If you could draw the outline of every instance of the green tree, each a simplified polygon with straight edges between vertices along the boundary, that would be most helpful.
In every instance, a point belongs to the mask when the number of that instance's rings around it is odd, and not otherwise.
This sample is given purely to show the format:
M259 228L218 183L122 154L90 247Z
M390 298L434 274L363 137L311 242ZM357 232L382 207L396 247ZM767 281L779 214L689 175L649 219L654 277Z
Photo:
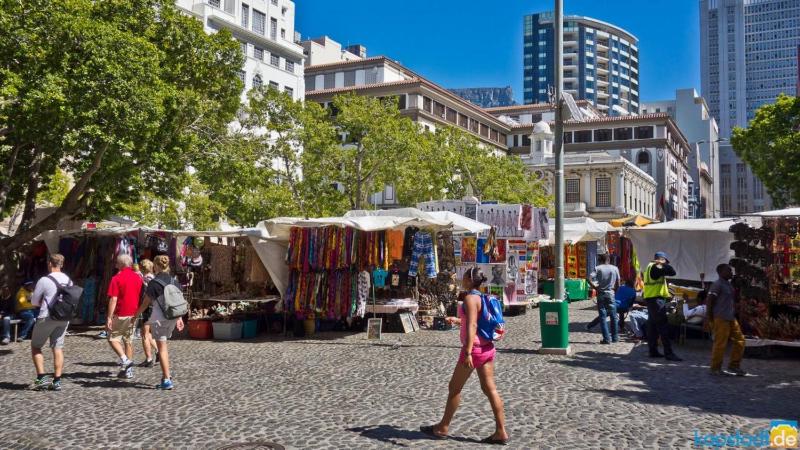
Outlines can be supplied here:
M208 36L198 21L179 12L171 0L105 0L20 1L0 0L0 88L15 94L0 110L0 116L7 116L4 139L8 149L3 152L2 174L12 174L0 184L0 215L6 214L6 206L25 202L21 232L0 242L0 260L62 219L82 215L97 218L119 210L124 203L136 201L145 190L163 198L178 197L184 187L186 167L202 156L202 149L224 132L238 110L241 85L237 74L244 60L237 44L225 30ZM76 181L54 213L35 225L31 224L37 196L59 167L71 174Z
M474 195L485 200L495 200L506 203L528 203L543 207L551 202L542 183L536 179L517 156L507 156L481 144L478 139L463 130L450 126L438 127L435 133L423 133L424 142L403 169L396 186L398 198L403 205L412 206L421 201L448 199L458 199L468 195Z
M418 156L418 152L426 145L422 140L422 134L417 124L400 115L396 102L393 98L383 99L348 94L335 96L331 116L336 129L346 137L344 145L338 146L330 154L316 155L317 169L323 170L340 183L352 209L362 209L369 206L368 199L371 194L383 190L386 185L394 184L409 162Z
M333 180L318 163L334 153L338 147L337 132L328 119L326 111L316 103L297 101L273 88L262 87L251 90L248 94L249 100L241 115L240 121L241 129L235 131L204 164L199 171L204 183L211 188L213 198L226 206L226 215L240 225L252 225L266 218L281 216L315 216L340 214L347 208L344 196L333 187Z
M122 205L120 213L124 216L142 225L156 228L173 229L214 230L219 228L220 220L224 218L225 208L219 203L212 199L208 189L195 175L187 175L186 187L180 197L170 198L161 198L148 191L143 192L138 201Z
M781 94L774 103L760 107L746 129L735 127L731 141L735 153L750 166L755 175L762 181L776 206L782 207L788 204L800 204L800 129L800 98Z

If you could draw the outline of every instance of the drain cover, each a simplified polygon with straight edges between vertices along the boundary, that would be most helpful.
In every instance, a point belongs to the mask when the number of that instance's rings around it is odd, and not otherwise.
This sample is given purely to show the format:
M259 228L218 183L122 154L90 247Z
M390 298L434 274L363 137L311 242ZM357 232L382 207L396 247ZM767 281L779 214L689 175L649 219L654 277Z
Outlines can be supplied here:
M258 441L252 442L237 443L224 446L217 449L218 450L284 450L283 446L276 443L265 441Z

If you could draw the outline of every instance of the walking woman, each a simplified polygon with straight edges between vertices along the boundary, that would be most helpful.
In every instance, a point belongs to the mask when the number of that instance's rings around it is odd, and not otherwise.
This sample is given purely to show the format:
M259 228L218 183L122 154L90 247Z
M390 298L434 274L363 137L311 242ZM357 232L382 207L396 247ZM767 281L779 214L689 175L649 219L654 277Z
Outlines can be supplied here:
M143 311L141 316L142 330L141 336L143 348L145 355L145 361L139 367L153 367L155 362L158 362L158 355L157 344L152 335L151 328L149 321L153 308L152 304ZM154 271L154 266L153 262L147 259L143 259L140 263L144 285L144 293L148 284L155 276ZM141 297L143 301L144 296Z
M466 294L463 301L458 307L458 318L447 318L450 323L461 324L460 335L462 347L459 359L449 383L449 392L444 414L440 422L434 426L421 426L421 431L435 438L447 438L450 424L461 401L461 391L475 369L477 371L482 390L489 400L496 422L496 428L493 434L481 442L492 444L507 445L509 438L505 425L505 419L503 403L497 391L494 378L494 359L496 351L493 342L478 336L478 318L482 310L481 294L478 290L487 280L485 274L475 266L466 272L462 282L462 286Z
M179 332L185 327L182 318L174 319L167 319L158 300L162 295L167 285L172 284L173 280L169 273L170 261L168 256L160 255L153 258L155 277L148 283L144 299L137 312L139 316L152 304L152 311L148 321L152 335L156 342L160 365L163 373L162 380L156 389L173 390L173 381L171 377L168 346L168 342L176 326Z

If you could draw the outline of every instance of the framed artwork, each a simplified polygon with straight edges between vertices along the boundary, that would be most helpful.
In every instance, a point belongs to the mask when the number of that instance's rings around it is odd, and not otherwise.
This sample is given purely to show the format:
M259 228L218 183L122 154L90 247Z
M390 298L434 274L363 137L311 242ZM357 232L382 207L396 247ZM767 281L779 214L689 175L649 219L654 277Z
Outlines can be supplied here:
M461 259L462 263L475 263L477 256L477 238L473 237L466 237L462 239L461 246Z
M369 318L367 326L367 340L380 340L381 338L382 322L382 318Z
M416 331L414 326L414 322L417 322L413 316L410 312L404 312L399 314L404 333L410 333ZM418 329L418 323L417 326Z

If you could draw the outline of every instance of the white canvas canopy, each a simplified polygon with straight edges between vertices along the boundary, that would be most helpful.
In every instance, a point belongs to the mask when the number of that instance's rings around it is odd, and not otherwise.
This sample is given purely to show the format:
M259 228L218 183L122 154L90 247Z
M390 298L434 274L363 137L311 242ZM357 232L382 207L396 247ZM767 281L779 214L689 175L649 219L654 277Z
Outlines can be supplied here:
M629 229L625 234L633 241L642 271L649 263L657 251L665 251L677 273L676 278L686 280L700 281L699 273L705 273L707 281L716 279L716 265L729 262L733 255L730 244L734 239L733 234L729 232L729 228L740 219L699 219L679 220L649 225L645 227Z
M787 209L769 211L757 213L754 215L759 216L766 217L789 216L800 216L800 208L789 208Z
M566 218L564 221L564 241L567 243L576 244L580 242L594 241L603 242L607 232L618 229L605 222L598 222L590 218ZM555 221L551 219L549 233L549 245L554 245L555 241Z

